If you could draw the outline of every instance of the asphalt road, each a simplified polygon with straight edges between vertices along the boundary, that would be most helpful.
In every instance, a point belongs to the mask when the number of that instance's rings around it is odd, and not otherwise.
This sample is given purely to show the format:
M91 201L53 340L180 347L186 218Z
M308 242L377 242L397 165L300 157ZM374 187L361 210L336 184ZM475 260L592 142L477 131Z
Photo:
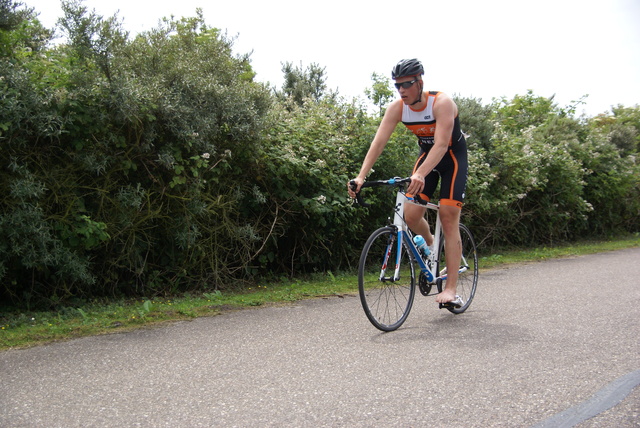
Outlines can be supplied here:
M476 297L468 312L458 316L438 309L433 297L417 296L413 311L404 326L394 333L381 333L368 323L356 295L306 301L286 306L231 312L220 316L127 333L79 339L35 348L0 352L0 427L322 427L506 427L561 426L558 416L577 415L581 408L595 409L593 402L609 401L612 408L576 425L580 427L640 427L640 376L640 248L609 253L549 261L482 272ZM612 399L610 389L620 392L619 379L626 379L627 391Z

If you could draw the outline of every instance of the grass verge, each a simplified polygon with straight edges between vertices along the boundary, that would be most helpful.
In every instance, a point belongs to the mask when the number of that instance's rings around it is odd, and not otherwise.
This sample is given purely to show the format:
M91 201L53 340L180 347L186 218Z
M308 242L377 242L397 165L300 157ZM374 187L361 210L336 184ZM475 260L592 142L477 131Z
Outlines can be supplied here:
M343 274L335 275L330 272L310 279L257 285L239 292L207 292L195 295L189 294L174 298L109 301L96 301L77 307L67 307L54 312L25 312L8 309L0 310L0 350L22 348L44 344L55 341L116 332L123 332L164 323L192 319L197 317L217 315L225 311L265 305L281 304L304 299L357 293L357 277L353 274ZM546 259L597 253L640 246L640 234L630 238L605 241L592 241L549 248L545 247L520 250L493 251L491 255L481 256L479 262L481 270L517 263L541 261Z

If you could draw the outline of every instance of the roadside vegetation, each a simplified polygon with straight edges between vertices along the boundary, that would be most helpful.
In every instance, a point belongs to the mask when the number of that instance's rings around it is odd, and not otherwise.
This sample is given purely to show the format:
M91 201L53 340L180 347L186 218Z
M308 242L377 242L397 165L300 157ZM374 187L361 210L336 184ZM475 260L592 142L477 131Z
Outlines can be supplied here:
M297 280L284 279L261 284L257 283L240 291L214 292L191 294L167 298L116 300L96 300L92 302L77 302L79 306L69 306L53 311L16 311L0 312L0 350L25 348L57 341L94 335L120 333L140 328L157 327L169 322L186 321L200 317L215 316L231 311L265 306L288 304L305 299L320 298L340 298L357 295L357 275L350 273L333 274L329 272ZM507 268L512 264L537 262L553 258L570 257L617 250L640 246L640 234L635 236L604 241L591 241L553 247L530 248L525 250L509 249L480 257L481 274L495 268ZM483 292L481 281L479 291Z
M353 287L353 278L335 272L353 272L364 241L374 225L385 223L393 199L382 191L367 194L371 208L355 208L345 193L346 182L356 174L386 106L395 96L388 78L374 72L366 100L346 99L326 86L325 70L318 64L296 66L283 62L284 86L277 88L255 81L250 55L237 52L222 30L208 26L199 10L193 17L166 19L153 30L133 35L123 30L120 18L98 16L78 0L62 1L64 14L55 29L44 28L26 1L0 0L0 318L3 339L23 329L45 341L209 314L225 308L346 292L341 285ZM461 122L468 137L470 168L463 222L471 228L487 264L504 262L505 248L559 248L582 239L601 241L613 236L636 236L640 231L640 106L618 106L593 118L577 115L581 100L565 107L530 91L510 98L497 97L489 103L457 95ZM369 178L376 179L408 174L416 154L415 138L399 128Z

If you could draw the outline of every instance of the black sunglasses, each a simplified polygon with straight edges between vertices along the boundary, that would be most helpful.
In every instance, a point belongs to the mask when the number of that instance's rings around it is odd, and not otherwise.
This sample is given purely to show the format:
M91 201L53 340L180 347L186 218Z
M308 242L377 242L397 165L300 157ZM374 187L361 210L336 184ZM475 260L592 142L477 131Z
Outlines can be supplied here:
M411 87L412 85L418 81L418 79L415 79L413 80L400 83L394 83L394 86L399 90L402 86L402 88L407 89Z

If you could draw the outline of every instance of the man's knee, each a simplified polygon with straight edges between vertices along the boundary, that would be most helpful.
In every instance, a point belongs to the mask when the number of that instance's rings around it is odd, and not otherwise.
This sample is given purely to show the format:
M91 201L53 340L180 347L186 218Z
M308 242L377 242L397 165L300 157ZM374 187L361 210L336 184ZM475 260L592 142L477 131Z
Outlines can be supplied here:
M418 215L414 213L405 213L405 220L410 229L416 226L420 221L422 217L422 216Z
M424 210L416 209L408 209L405 207L404 217L407 224L410 228L417 226L424 217Z
M457 207L453 207L447 206L448 207L440 206L440 217L442 225L446 228L449 227L458 227L460 219L460 211Z

